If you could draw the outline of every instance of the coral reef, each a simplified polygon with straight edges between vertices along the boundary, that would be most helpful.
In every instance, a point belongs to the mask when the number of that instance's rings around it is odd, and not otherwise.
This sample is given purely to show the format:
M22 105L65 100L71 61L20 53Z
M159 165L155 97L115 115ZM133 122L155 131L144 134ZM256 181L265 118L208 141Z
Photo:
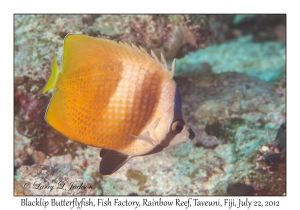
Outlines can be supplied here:
M262 80L269 81L273 81L278 79L285 75L285 67L286 63L285 54L285 45L283 42L271 41L261 43L253 42L251 35L246 37L241 37L235 40L218 45L212 45L202 50L192 53L190 53L183 58L177 61L177 68L176 75L188 74L193 75L202 74L202 63L208 63L211 67L213 73L218 74L225 72L236 72L243 73L260 78Z
M29 165L35 163L39 163L35 159L35 153L30 152L26 152L26 147L33 151L39 151L46 155L59 155L71 153L74 158L78 145L68 142L66 138L49 126L44 119L44 114L52 94L42 94L42 90L50 74L50 66L54 51L58 56L58 62L61 63L63 42L65 35L69 33L83 33L89 35L125 41L142 45L147 49L152 49L157 52L163 52L166 58L172 59L180 52L182 56L191 50L195 50L205 46L209 41L211 31L206 21L204 16L174 15L14 15L15 33L14 53L15 57L14 84L14 108L16 135L21 139L28 138L27 143L25 145L20 141L15 141L15 151L21 151L15 153L16 164L14 169L18 169L22 165ZM48 29L50 24L51 30Z
M204 16L200 15L14 15L15 31L15 41L14 45L15 61L15 76L28 76L35 79L43 78L46 81L50 73L49 69L52 59L53 53L57 52L58 62L61 63L62 54L63 38L69 33L74 33L85 34L97 37L109 38L117 41L121 40L140 45L146 49L151 49L158 54L162 52L167 60L176 57L182 57L187 53L207 46L210 41L212 32ZM48 29L51 25L51 30Z
M176 146L156 155L135 158L113 175L106 177L100 177L103 195L126 195L132 192L142 195L188 195L192 194L211 195L222 195L227 193L228 183L246 183L247 185L260 186L254 194L266 193L272 194L274 189L271 184L264 185L264 183L275 182L274 175L269 173L264 165L263 159L264 153L260 154L259 148L264 148L268 145L268 138L276 139L278 129L284 119L285 106L281 105L283 97L275 92L276 86L271 86L255 78L235 73L228 73L218 80L217 86L201 87L182 77L176 79L182 94L184 110L189 121L197 133L196 142L201 138L200 134L205 132L207 126L216 124L223 129L213 129L207 134L215 138L218 144L214 145L213 150L206 149L200 146L196 147L190 142ZM70 169L76 167L80 174L85 174L85 179L92 183L98 183L97 176L90 174L98 170L99 159L99 150L91 147L77 149L77 156L74 160L70 155L66 155L73 160ZM206 115L197 115L202 104L207 104L207 100L210 107L214 107L211 103L215 103L220 110L226 109L228 114L220 115L219 120L214 108L210 109L201 109ZM67 156L54 156L43 163L48 165L63 162L55 158ZM239 111L231 111L231 105L236 100L242 105ZM266 106L267 112L261 112L259 106L272 103L272 111ZM280 175L275 175L281 178L280 184L284 181L282 177L285 173L280 170ZM281 196L285 191L277 191ZM269 134L267 139L266 128Z
M253 193L255 190L253 186L251 185L244 184L240 183L231 183L228 185L227 192L228 194L236 196L244 196L253 194Z
M267 41L274 40L286 42L286 14L279 15L251 14L236 14L238 15L230 14L220 14L218 15L207 15L207 20L211 27L214 32L214 42L218 43L220 44L239 37L248 35L252 35L255 41Z
M14 111L15 123L14 146L14 166L15 174L14 185L15 195L195 195L286 195L286 103L285 48L283 34L285 34L285 15L253 15L245 17L232 15L57 15L15 15L15 33L14 54L15 58L14 81ZM59 64L61 64L63 39L67 33L81 33L93 36L131 42L158 53L162 52L169 61L177 57L176 80L181 94L183 109L187 121L196 134L195 139L153 155L134 158L111 176L103 176L99 174L100 149L84 145L71 141L50 127L44 120L44 114L52 94L42 94L42 89L50 74L50 69L53 53L56 52ZM208 46L213 40L215 44Z

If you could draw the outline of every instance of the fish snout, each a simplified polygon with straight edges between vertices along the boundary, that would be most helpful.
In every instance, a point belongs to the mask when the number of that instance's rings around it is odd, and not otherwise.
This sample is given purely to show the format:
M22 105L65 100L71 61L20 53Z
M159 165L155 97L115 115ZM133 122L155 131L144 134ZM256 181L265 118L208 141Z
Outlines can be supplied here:
M192 140L194 139L195 135L195 134L191 128L188 128L189 135L189 139Z

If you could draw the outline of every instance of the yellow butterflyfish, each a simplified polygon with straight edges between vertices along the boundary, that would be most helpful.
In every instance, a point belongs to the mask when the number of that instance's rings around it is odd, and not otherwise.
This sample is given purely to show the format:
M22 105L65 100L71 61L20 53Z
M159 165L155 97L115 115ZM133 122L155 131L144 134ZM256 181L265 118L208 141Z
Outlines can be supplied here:
M46 111L45 118L50 125L71 140L101 148L100 174L107 175L112 174L130 159L135 156L147 155L159 152L168 147L194 138L195 134L184 121L181 109L181 100L179 91L173 78L175 66L175 61L173 61L172 70L168 70L165 58L161 55L160 61L152 50L150 55L141 47L120 42L77 34L68 34L64 40L62 70L60 71L54 54L52 73L44 89L44 93L54 88L56 89Z

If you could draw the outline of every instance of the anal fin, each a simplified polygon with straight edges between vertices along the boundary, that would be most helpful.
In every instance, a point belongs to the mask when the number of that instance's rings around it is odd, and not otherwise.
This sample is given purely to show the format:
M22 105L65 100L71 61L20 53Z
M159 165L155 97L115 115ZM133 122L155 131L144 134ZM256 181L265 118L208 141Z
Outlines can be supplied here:
M99 171L101 175L110 175L116 171L121 167L128 161L133 157L128 155L117 151L105 149L102 149L100 152L100 156L102 159L100 162Z

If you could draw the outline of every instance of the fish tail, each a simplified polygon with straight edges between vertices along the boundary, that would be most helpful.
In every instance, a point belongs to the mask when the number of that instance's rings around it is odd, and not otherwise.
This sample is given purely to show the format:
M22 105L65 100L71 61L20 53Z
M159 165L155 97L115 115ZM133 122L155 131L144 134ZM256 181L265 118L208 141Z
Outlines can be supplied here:
M56 56L55 52L54 55L51 69L51 73L50 77L47 82L47 83L44 88L43 91L43 93L45 93L50 90L54 88L55 88L57 79L59 75L60 71L58 65L56 57Z

